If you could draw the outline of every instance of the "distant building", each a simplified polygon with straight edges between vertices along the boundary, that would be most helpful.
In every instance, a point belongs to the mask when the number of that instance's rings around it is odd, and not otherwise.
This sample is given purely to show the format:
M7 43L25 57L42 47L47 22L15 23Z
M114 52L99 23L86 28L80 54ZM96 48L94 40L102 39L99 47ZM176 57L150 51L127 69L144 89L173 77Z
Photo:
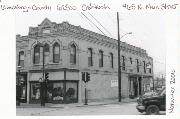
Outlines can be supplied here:
M161 77L163 78L160 78L158 77L154 79L154 87L156 90L160 90L166 86L166 82L165 78Z
M84 101L84 90L85 84L82 80L82 72L90 72L90 80L87 84L88 94L88 99L92 101L96 100L113 99L118 98L118 64L118 60L117 56L118 52L117 40L82 28L79 26L75 26L65 22L59 24L52 22L46 18L41 24L36 27L29 27L29 34L25 36L16 35L16 56L17 72L17 76L21 75L21 100L28 103L40 103L40 86L39 79L42 78L43 52L43 48L39 45L40 43L44 45L44 49L45 71L49 73L49 78L48 85L46 89L46 102L59 103L67 103L80 102ZM126 43L121 41L121 57L122 79L122 98L136 97L142 94L147 90L150 85L150 81L153 77L153 59L149 57L145 50Z

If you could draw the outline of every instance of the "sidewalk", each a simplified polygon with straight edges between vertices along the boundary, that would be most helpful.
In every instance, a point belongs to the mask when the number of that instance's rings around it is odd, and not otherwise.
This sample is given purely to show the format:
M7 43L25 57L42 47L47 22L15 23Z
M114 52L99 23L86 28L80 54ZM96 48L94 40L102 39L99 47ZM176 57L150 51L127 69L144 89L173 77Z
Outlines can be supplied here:
M131 99L127 98L129 99L122 99L122 101L120 102L118 102L118 99L111 100L107 100L94 102L88 102L88 105L84 105L84 103L79 103L63 104L58 104L46 103L45 106L41 106L40 104L31 104L21 103L21 104L20 106L16 106L16 108L65 108L74 107L78 107L93 106L103 105L114 104L121 104L125 103L136 102L136 99Z

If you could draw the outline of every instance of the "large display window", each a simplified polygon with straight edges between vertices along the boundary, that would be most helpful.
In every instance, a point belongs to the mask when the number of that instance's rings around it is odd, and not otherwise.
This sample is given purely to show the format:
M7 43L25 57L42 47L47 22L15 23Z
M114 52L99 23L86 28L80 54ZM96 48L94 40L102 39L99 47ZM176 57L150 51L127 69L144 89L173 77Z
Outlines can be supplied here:
M64 81L49 81L45 90L46 90L45 97L46 103L73 103L78 102L78 82L76 81L62 80ZM31 90L30 95L31 102L35 102L39 103L40 101L40 83L36 82L32 82L30 83L31 87L30 86Z
M78 96L77 92L78 94L77 87L77 83L70 82L66 82L66 96L65 94L66 98L66 102L69 103L73 102L77 102L77 97L78 99L77 94Z

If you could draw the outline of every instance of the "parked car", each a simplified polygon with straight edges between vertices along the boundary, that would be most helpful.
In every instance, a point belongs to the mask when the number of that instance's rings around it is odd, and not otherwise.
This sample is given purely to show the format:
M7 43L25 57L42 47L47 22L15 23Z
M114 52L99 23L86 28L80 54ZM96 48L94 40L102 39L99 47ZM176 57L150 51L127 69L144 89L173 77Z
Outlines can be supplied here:
M136 108L137 110L142 113L145 112L147 113L145 114L151 115L155 115L159 114L159 111L165 111L166 109L166 93L165 88L163 89L158 93L157 94L153 92L154 93L148 93L147 95L147 93L137 99L138 106L137 104Z

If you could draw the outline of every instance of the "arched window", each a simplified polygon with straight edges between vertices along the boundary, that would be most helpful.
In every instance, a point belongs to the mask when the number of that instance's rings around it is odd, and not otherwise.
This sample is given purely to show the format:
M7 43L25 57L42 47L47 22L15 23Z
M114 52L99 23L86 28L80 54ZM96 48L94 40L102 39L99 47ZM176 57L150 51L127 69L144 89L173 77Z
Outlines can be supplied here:
M139 61L140 60L136 59L137 67L136 65L137 69L137 72L139 72Z
M150 67L149 70L150 75L152 72Z
M24 51L20 51L22 52L19 52L19 61L18 65L22 67L24 66Z
M151 70L152 66L150 62L146 64L146 68L148 69L150 74L152 73L152 68Z
M144 73L146 73L146 64L144 60L143 63Z
M34 64L39 64L40 62L40 46L38 45L37 44L34 48Z
M72 64L76 64L76 47L73 43L70 47L70 63Z
M50 55L49 50L49 46L50 45L46 44L44 46L44 60L45 64L49 62L49 53Z
M53 62L55 63L59 63L60 57L60 45L57 43L56 42L53 46Z
M113 61L113 53L110 53L110 67L113 68L114 67L113 64L114 66Z
M93 57L92 48L88 48L88 66L93 66Z
M99 67L103 67L103 51L100 50L99 53Z
M133 63L132 58L131 56L129 59L130 60L130 64L132 64Z

